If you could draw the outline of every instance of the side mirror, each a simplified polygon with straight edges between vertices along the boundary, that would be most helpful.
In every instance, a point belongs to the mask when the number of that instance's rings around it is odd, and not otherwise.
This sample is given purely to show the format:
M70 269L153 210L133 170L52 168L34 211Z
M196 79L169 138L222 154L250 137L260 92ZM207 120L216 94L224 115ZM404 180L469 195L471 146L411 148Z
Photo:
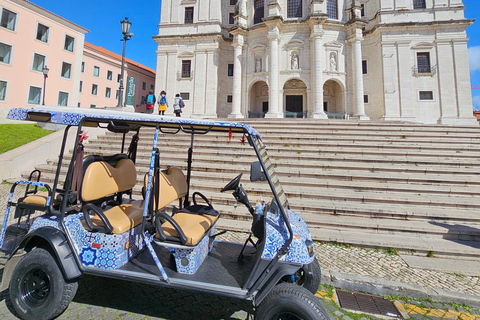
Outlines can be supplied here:
M265 174L262 170L261 165L259 161L258 161L251 163L250 174L250 181L252 182L261 181L265 181L267 180Z

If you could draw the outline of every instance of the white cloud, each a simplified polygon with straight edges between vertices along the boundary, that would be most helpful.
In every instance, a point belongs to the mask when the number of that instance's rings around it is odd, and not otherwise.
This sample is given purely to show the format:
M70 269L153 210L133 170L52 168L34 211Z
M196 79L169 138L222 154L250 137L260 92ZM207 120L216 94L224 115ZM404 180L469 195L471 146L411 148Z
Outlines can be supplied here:
M470 72L473 73L477 71L480 71L480 46L469 47L468 50L469 60Z
M472 97L474 109L476 110L480 110L480 96L474 96Z

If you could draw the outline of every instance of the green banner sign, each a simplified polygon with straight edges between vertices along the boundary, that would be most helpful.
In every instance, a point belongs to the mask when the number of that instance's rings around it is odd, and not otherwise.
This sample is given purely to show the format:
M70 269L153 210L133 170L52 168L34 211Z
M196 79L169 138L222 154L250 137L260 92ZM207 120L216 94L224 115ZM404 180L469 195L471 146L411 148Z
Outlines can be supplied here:
M134 106L135 86L135 78L131 77L127 77L126 87L125 98L125 106Z

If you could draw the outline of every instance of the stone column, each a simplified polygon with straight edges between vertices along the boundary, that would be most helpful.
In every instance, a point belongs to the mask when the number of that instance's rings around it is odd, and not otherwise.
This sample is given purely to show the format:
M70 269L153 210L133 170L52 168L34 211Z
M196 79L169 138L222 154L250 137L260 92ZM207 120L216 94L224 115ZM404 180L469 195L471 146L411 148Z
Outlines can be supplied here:
M283 110L279 112L279 58L278 51L279 31L277 27L273 27L268 33L269 47L269 101L268 107L270 108L264 118L283 118Z
M311 71L312 73L312 86L314 97L314 111L311 115L310 118L327 119L328 117L324 111L323 80L322 57L324 54L322 43L322 39L323 31L316 31L310 36L313 40L313 63Z
M233 45L234 45L234 59L233 82L232 111L228 117L229 118L244 118L244 116L241 112L242 72L242 54L244 42L244 37L240 34L236 34Z
M353 117L362 120L369 120L369 117L365 114L363 81L362 64L361 36L361 34L359 37L357 31L357 36L353 40L353 47L352 45L353 53L353 60L354 82L354 87L355 101L354 112Z

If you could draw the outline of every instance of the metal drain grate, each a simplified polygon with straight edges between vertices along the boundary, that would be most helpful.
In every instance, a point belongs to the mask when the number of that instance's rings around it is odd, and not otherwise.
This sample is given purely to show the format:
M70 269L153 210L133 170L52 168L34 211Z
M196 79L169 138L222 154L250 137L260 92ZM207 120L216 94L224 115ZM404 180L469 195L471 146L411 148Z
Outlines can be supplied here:
M340 290L336 290L336 292L340 306L341 307L347 309L368 313L403 319L401 314L396 307L393 302L390 301L383 298L370 295L344 291Z

